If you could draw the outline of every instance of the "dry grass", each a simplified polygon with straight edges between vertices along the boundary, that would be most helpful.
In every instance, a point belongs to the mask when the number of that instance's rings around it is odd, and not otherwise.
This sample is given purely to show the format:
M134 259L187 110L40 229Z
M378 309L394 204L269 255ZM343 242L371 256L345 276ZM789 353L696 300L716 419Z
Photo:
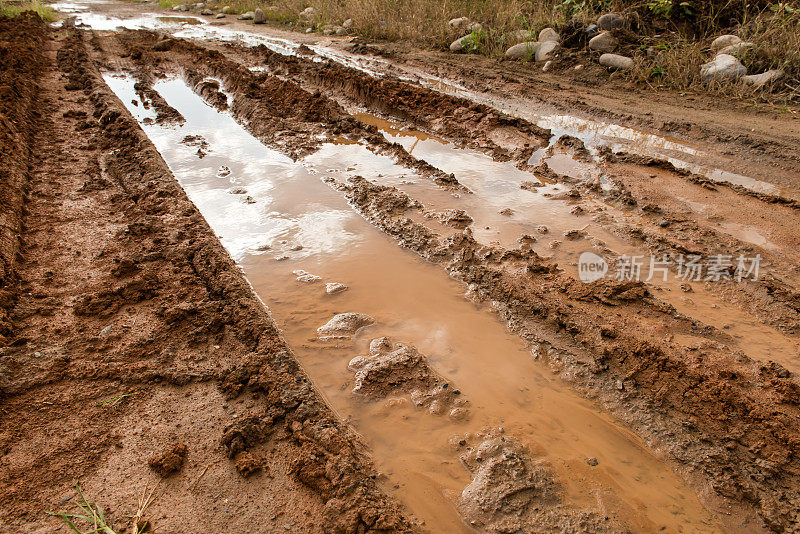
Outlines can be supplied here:
M352 19L351 31L368 39L409 42L421 47L446 50L450 43L462 35L448 26L449 19L465 16L483 25L484 31L473 33L473 44L467 51L499 58L510 45L517 43L510 35L517 30L538 31L549 25L565 33L593 22L600 13L614 10L624 13L631 22L632 39L621 53L632 55L636 63L635 70L625 74L629 79L652 87L679 90L710 90L717 93L750 95L755 92L738 84L713 87L704 86L699 76L700 65L712 58L709 46L714 37L724 33L735 33L745 40L755 42L757 46L741 58L752 74L775 68L782 68L787 74L772 90L791 100L800 98L800 1L792 0L793 4L773 4L771 0L755 0L745 3L740 0L691 0L692 12L680 0L646 0L638 2L623 2L610 0L249 0L210 0L209 4L219 9L228 4L239 14L262 7L270 20L303 30L310 28L316 30ZM312 23L300 17L298 13L311 6L317 13ZM653 57L644 52L650 47L656 50ZM761 12L751 12L755 5L763 7Z
M46 22L54 22L58 17L55 11L50 7L37 0L31 1L18 1L0 0L0 17L6 17L13 18L26 11L33 11Z

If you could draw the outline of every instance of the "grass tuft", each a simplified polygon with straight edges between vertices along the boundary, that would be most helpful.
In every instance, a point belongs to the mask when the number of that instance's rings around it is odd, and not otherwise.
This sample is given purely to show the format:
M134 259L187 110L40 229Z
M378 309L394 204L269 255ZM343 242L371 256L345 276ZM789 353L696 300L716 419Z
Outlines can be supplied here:
M24 1L0 0L0 17L13 18L27 11L34 11L40 18L46 22L52 22L58 19L58 15L54 9L44 4L40 0Z

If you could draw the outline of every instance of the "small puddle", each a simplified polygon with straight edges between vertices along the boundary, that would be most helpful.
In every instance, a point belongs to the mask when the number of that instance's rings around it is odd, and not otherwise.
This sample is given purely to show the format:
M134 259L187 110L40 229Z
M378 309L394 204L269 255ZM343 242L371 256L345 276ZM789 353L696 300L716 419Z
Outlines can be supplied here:
M187 119L182 127L163 127L145 121L152 113L130 102L138 101L131 78L106 76L106 81L140 123L178 179L270 309L301 364L334 409L363 435L379 470L386 474L385 488L398 496L433 532L468 532L453 506L470 477L449 444L450 437L490 427L501 427L550 464L564 487L566 503L576 506L598 506L630 526L646 531L705 532L720 530L719 524L667 464L655 457L640 440L592 402L583 398L537 361L519 338L509 333L493 313L464 299L464 285L449 278L442 269L405 250L358 215L335 190L326 185L320 178L359 174L373 180L425 182L412 173L358 145L330 145L298 163L262 145L228 115L209 107L179 79L156 84L155 89ZM471 419L458 422L399 402L367 402L352 393L353 376L346 366L353 357L366 353L370 339L385 335L418 348L438 372L460 389L469 403ZM419 140L415 154L439 158L443 168L461 173L477 193L460 198L479 198L483 187L493 192L511 188L521 176L481 184L475 169L477 153L458 158L426 146L436 140ZM315 330L337 313L355 311L373 316L377 324L361 330L354 341L333 346L318 341ZM203 158L184 139L189 135L201 135L209 145ZM322 282L308 284L297 281L294 269L322 276ZM350 289L336 295L326 295L324 282L344 282ZM540 209L553 201L535 200L530 209ZM587 465L587 457L597 458L598 466Z

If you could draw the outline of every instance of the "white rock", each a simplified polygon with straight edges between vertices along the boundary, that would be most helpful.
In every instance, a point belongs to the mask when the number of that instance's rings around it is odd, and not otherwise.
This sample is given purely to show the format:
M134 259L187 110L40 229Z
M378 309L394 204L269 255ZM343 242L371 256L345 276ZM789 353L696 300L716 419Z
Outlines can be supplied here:
M451 28L460 31L466 29L467 25L470 23L470 19L467 17L459 17L449 20L448 24Z
M618 47L618 40L608 31L603 31L603 32L594 37L589 41L588 45L590 49L602 52L612 52Z
M732 45L740 43L742 40L738 36L730 34L726 34L718 37L712 42L711 47L712 51L717 51Z
M509 48L505 53L505 57L511 59L527 59L534 57L540 45L540 43L536 41L530 41L517 44Z
M542 69L543 72L547 72L550 68L551 67L553 62L551 61L546 61L543 66Z
M233 8L230 6L224 6L221 11L224 14L229 14L233 13Z
M552 28L547 27L540 31L538 37L538 41L543 42L553 41L556 42L560 42L560 37L559 33Z
M747 74L747 69L736 57L725 54L719 54L712 60L701 66L700 73L703 80L707 82L715 80L733 80L738 79Z
M221 19L226 17L226 15L222 13L218 13L215 17L217 19Z
M353 25L353 19L351 18L349 18L343 22L342 25L343 28L348 29L352 27Z
M784 71L780 69L773 69L763 73L743 76L742 79L746 84L754 86L758 88L762 87L775 81L782 77L784 75Z
M605 53L600 56L599 63L604 67L622 70L629 70L634 67L634 62L632 58L614 54Z
M611 30L621 28L624 24L624 18L620 14L616 13L609 13L602 15L598 18L597 23L598 27L602 30Z
M483 30L483 25L477 22L473 22L469 24L468 24L466 28L467 31L471 33L474 32L478 32L482 30Z
M250 11L240 15L237 20L253 20L254 18L254 12Z
M336 282L326 283L326 294L334 294L341 293L349 288L344 284Z
M746 51L754 46L754 44L750 42L745 42L743 41L726 47L717 52L717 55L721 54L736 55Z
M453 52L460 52L464 50L468 46L471 41L471 35L467 35L456 40L450 45L450 50Z
M353 337L360 328L373 324L375 322L373 318L364 314L348 312L336 315L325 324L317 329L317 334L320 339L344 339Z
M307 273L296 277L297 281L305 283L315 283L322 280L322 277L316 275L310 274Z
M544 62L552 59L555 54L560 51L561 47L558 42L551 41L547 41L540 44L536 51L535 56L535 62Z

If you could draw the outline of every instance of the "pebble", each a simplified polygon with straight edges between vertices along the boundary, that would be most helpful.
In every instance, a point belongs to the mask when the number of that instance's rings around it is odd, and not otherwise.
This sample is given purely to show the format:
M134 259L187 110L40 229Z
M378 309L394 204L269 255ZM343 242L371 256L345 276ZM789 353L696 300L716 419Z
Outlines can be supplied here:
M743 41L724 48L717 52L717 55L722 54L734 55L739 54L745 52L754 46L754 44L750 42L745 42Z
M560 42L560 35L557 31L552 28L548 27L540 31L538 37L538 41L543 42L553 41L554 42Z
M238 20L253 20L254 18L254 12L250 11L242 14L238 17Z
M607 13L600 16L597 21L597 26L602 30L610 31L611 30L622 28L624 24L624 18L620 14L616 13Z
M230 6L224 6L221 11L222 14L231 14L234 12L232 7Z
M456 40L450 45L450 50L453 52L460 52L464 50L471 41L471 35L467 35Z
M747 74L747 69L736 57L725 54L719 54L710 61L702 65L700 70L700 74L703 80L707 82L718 80L736 80Z
M634 59L616 54L606 53L599 58L599 63L604 67L622 70L631 70L634 66Z
M717 51L736 44L737 44L743 41L737 35L727 34L718 37L712 42L711 47L712 51Z
M208 9L204 9L200 14L204 16L210 16L214 14L214 12Z
M540 43L536 41L528 41L511 46L505 53L505 57L511 59L529 59L535 55L540 45Z
M784 71L780 69L773 69L763 73L743 76L742 79L746 84L751 85L758 88L762 87L779 79L784 76Z
M545 62L551 60L555 54L556 54L562 49L558 42L550 41L545 41L547 42L542 42L535 52L535 62Z
M222 13L218 13L215 17L217 19L221 19L226 17L226 15Z
M348 18L342 23L342 27L345 29L348 29L352 27L353 25L353 20L352 18Z
M460 31L467 28L471 20L467 17L459 17L449 20L448 24L451 28Z
M618 47L618 41L610 32L604 31L591 39L588 44L590 49L602 52L612 52Z
M308 273L296 277L296 280L300 282L307 283L315 283L322 280L322 277Z
M551 67L553 63L553 61L549 60L545 62L542 68L543 73L544 72L547 72Z
M597 466L599 462L598 462L597 458L593 457L590 457L586 459L586 463L591 466Z

